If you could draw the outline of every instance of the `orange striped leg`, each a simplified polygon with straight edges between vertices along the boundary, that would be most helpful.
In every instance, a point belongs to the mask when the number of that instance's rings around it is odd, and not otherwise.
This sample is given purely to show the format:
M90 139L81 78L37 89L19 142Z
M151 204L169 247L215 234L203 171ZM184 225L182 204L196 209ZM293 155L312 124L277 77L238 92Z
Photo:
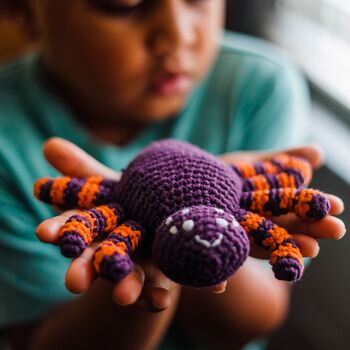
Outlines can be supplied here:
M77 208L84 209L89 209L102 204L114 202L116 200L113 196L118 182L98 176L90 176L92 177L80 178L63 177L54 179L48 178L39 179L34 186L34 195L40 200L49 204L53 204L63 209Z
M307 189L282 188L284 189L276 189L248 192L242 194L240 202L240 206L244 209L252 211L264 216L273 216L282 215L290 212L294 212L300 217L306 219L313 219L320 220L328 214L330 209L330 204L327 198L318 190L306 188Z
M124 216L122 208L117 204L113 203L113 204L104 205L91 209L82 211L79 213L70 217L61 229L59 235L59 244L62 254L67 257L74 257L79 256L86 247L99 235L104 234L108 234L119 224L123 222Z
M95 269L99 274L102 277L113 282L118 282L133 270L133 263L130 257L131 253L135 250L143 236L143 231L140 225L132 221L128 221L114 229L106 239L100 243L95 253L93 262Z
M289 281L296 281L301 278L304 269L303 265L302 256L300 251L292 237L286 230L276 225L269 220L254 213L243 210L239 210L234 214L239 223L244 229L248 235L251 242L271 251L270 264L271 264L276 278L279 279Z
M307 184L310 180L312 175L312 168L309 162L301 158L284 154L282 154L269 161L251 162L236 162L232 167L235 172L245 179L258 175L263 174L271 174L273 175L285 170L293 170L299 172Z
M300 173L293 170L283 171L275 175L267 174L263 174L254 176L250 178L243 180L243 187L242 185L243 192L259 191L266 190L284 188L300 188L304 183L304 179Z

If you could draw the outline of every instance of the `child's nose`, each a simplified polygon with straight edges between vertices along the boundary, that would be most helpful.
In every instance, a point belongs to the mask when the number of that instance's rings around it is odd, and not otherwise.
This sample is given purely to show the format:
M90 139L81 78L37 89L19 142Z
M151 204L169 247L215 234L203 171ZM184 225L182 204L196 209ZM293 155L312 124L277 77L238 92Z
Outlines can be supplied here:
M155 16L152 16L150 23L151 28L148 41L149 46L154 54L160 56L172 53L180 48L184 48L193 46L197 39L195 27L195 19L193 14L183 0L164 0L159 3Z

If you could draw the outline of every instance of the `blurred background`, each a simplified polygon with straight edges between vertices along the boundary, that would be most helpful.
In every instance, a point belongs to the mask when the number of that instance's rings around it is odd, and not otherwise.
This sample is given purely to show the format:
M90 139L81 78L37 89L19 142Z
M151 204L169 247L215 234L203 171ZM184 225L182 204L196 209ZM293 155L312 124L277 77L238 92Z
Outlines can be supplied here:
M227 0L227 29L265 38L288 51L291 57L303 70L309 82L313 101L310 141L323 145L326 155L326 165L315 174L313 186L338 195L343 198L346 204L350 204L350 0ZM313 261L302 281L294 287L291 312L283 327L271 338L268 349L297 349L323 350L334 349L341 350L350 349L350 235L340 242L326 241L321 243L321 251L319 257ZM10 20L0 20L0 64L30 49L33 45ZM350 227L350 212L346 211L342 218Z
M227 26L233 30L265 38L288 51L292 59L302 68L309 82L313 101L310 140L323 146L326 154L326 165L316 172L312 186L343 197L346 207L350 204L350 0L232 0L228 1ZM294 286L294 290L290 315L282 329L273 336L268 347L269 350L315 349L319 350L338 349L350 349L350 236L348 235L341 242L329 241L321 242L320 256L313 261L301 282ZM347 209L342 217L348 227L350 226L350 213Z

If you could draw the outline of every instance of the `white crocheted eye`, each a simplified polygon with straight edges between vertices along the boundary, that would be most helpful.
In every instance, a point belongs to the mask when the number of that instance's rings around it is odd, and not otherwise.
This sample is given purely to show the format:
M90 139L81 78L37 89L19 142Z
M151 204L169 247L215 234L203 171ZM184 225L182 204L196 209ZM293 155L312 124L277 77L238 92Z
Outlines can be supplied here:
M226 219L220 218L216 218L216 224L221 227L224 228L226 228L229 224L229 223Z
M215 210L216 212L221 214L224 213L224 210L219 208L215 208Z
M234 217L232 221L232 226L233 228L237 228L241 226L240 225L236 219Z
M183 222L182 227L183 230L188 232L192 230L194 226L194 221L192 220L187 220Z
M185 215L186 215L191 211L187 208L186 208L182 210L182 214Z
M170 216L166 219L165 224L168 225L173 221L173 218Z
M178 232L178 230L176 226L175 225L173 226L169 229L169 233L173 234L177 234Z

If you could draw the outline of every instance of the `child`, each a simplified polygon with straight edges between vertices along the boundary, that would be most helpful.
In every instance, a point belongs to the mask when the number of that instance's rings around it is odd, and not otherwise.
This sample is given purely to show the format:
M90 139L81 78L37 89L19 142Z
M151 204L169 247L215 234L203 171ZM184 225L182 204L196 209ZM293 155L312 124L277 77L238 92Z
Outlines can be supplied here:
M174 315L182 331L203 346L234 349L276 328L284 318L288 305L289 293L287 285L274 279L270 271L251 258L228 283L227 292L219 296L208 290L181 289L162 275L146 257L138 257L136 270L115 286L96 277L91 268L92 246L70 265L53 245L41 243L34 235L36 224L54 215L54 211L34 199L32 193L33 180L43 176L57 176L57 172L48 166L40 154L43 142L51 136L59 136L71 141L111 168L120 171L150 141L167 137L187 140L217 155L233 151L285 147L298 143L305 128L307 97L303 83L295 69L278 52L268 54L266 44L236 35L221 34L224 11L224 0L20 0L5 2L10 10L22 14L38 43L38 53L24 58L2 70L0 74L0 216L2 224L0 231L0 325L13 348L49 349L92 348L107 346L123 349L153 349L159 345ZM118 174L102 165L71 143L57 138L46 143L45 154L50 163L61 173L74 176L98 174L115 178ZM277 222L292 231L306 256L317 256L317 238L340 238L344 233L344 226L339 219L329 216L320 223L308 224L290 215ZM43 242L56 243L58 230L71 211L43 222L37 229L37 235ZM315 165L320 164L320 154L313 148L303 148L289 151L306 157ZM244 153L224 156L227 162L246 157L253 159L270 158L271 154ZM342 210L341 200L331 196L332 214L338 215ZM71 292L84 294L75 297L65 289L63 280L67 268L66 285ZM213 288L215 292L223 292L225 284Z

